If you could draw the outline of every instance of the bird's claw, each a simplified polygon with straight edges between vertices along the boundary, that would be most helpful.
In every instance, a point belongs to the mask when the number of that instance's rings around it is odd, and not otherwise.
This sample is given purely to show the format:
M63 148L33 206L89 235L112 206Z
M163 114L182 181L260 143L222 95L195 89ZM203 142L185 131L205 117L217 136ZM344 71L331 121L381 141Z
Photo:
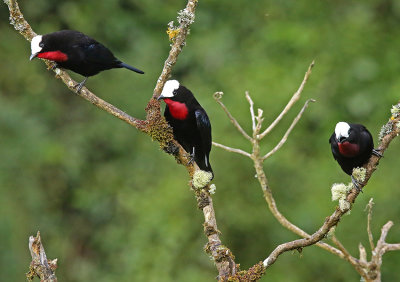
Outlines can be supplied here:
M83 81L73 86L73 88L77 88L76 92L79 94L81 90L85 84L88 78L87 76Z
M76 88L76 92L79 93L80 93L80 92L83 87L85 85L81 83L83 82L79 83L73 86L73 88Z
M188 163L186 164L190 165L194 163L195 158L193 154L188 154Z
M361 186L360 188L361 183L359 182L351 175L351 178L353 186L355 187L357 191L363 193Z
M377 148L379 149L374 149L372 150L372 154L378 157L382 158L383 156L384 155L380 153L381 149Z
M53 72L57 67L58 69L58 65L57 64L53 64L54 65L50 68Z

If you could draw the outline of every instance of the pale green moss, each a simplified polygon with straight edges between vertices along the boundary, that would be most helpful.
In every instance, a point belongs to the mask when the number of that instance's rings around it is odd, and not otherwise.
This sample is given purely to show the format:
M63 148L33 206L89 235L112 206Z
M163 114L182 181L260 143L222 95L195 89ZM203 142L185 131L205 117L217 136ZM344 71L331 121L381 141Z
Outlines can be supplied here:
M351 205L345 198L343 199L339 199L339 207L342 212L345 211L349 210L351 206Z
M357 167L353 169L352 175L355 179L356 180L360 183L364 182L366 177L366 169L362 167Z
M338 200L339 204L339 207L341 211L345 211L350 209L351 205L346 199L349 192L352 188L352 183L349 183L349 185L346 185L342 183L337 183L333 184L331 189L332 197L332 201Z
M346 197L351 188L350 188L343 183L336 183L334 184L333 184L331 189L332 197L332 201L333 201L344 198Z
M178 12L178 16L177 18L179 23L184 25L187 26L193 23L195 18L195 15L187 10L188 9L183 9L185 10L181 10Z
M332 226L326 236L329 240L330 239L335 235L336 226L333 226L333 228Z
M391 113L394 118L397 118L400 114L400 104L395 104L397 105L393 105L391 109Z
M379 135L379 139L380 141L388 134L393 130L393 123L391 122L386 123L388 124L383 125L380 131Z
M201 170L196 170L193 176L193 185L196 189L200 189L207 185L211 180L213 176L211 172L209 172Z
M216 190L216 185L215 184L211 184L209 189L209 193L211 194L215 194Z

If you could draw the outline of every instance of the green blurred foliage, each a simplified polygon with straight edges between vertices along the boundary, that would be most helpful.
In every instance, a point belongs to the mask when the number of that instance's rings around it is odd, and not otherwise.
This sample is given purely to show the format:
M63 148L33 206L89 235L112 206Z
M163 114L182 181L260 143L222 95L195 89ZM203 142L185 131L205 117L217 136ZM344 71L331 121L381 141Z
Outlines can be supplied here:
M206 241L203 231L203 218L189 189L186 171L146 136L74 95L38 59L29 63L30 45L9 24L7 6L2 4L0 17L0 281L23 281L29 265L28 237L40 229L49 258L59 258L59 281L213 281L218 273L203 249ZM327 141L337 121L343 120L365 124L377 139L380 126L388 120L390 107L399 99L400 47L400 2L392 0L342 1L271 1L210 1L199 1L196 19L185 47L174 70L174 76L193 91L210 116L215 141L248 150L249 144L232 126L212 97L215 91L224 91L224 102L247 131L251 126L244 91L249 90L257 107L264 109L265 126L274 119L299 85L310 62L316 58L316 65L299 103L263 143L263 152L273 148L307 98L315 98L318 102L311 105L283 148L266 162L265 169L280 209L288 218L308 232L314 232L334 209L329 187L335 182L346 182L350 180L333 160ZM133 116L141 118L169 50L166 28L168 22L176 18L176 12L184 7L185 1L92 0L80 1L20 0L20 7L35 31L42 34L66 28L79 30L92 36L110 48L120 59L145 71L143 76L124 70L107 71L89 79L87 85L95 93ZM232 249L243 269L265 258L276 245L298 237L278 224L268 211L251 162L243 157L214 148L211 155L217 189L214 202L223 242ZM355 257L359 241L368 246L364 208L370 198L374 197L373 233L378 238L380 227L390 219L396 223L388 237L389 242L400 242L399 205L399 140L394 140L365 191L358 199L350 216L345 216L337 229L337 235ZM304 249L302 253L284 253L268 271L262 281L355 281L360 278L348 263L314 246ZM382 271L384 281L399 281L400 252L385 255Z

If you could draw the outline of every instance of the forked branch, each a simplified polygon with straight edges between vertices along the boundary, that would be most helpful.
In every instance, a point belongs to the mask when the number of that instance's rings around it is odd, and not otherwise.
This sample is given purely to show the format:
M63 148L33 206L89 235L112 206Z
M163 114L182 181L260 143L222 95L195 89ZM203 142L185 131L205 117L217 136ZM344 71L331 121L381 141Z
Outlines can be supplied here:
M294 119L292 123L287 130L282 138L279 142L272 150L262 157L262 160L265 160L279 150L284 144L287 140L288 137L296 125L297 123L301 118L305 110L308 106L309 102L315 102L315 100L314 99L310 99L306 101L303 107L298 114Z
M335 236L333 240L338 249L326 243L321 242L327 235L329 231L336 227L340 219L348 210L341 210L338 206L331 216L327 217L322 226L314 233L310 235L291 222L279 212L263 168L263 161L281 148L291 132L301 117L310 100L307 101L286 132L278 144L268 153L264 156L260 155L260 140L270 132L288 112L299 98L310 75L314 62L312 62L300 86L282 112L266 130L261 135L259 132L262 121L260 109L257 118L254 114L254 105L250 96L246 92L246 98L250 105L250 112L252 120L253 136L250 140L253 148L252 153L250 156L253 160L259 182L263 191L265 200L268 204L270 211L281 224L281 225L304 238L282 244L276 247L263 262L265 269L272 265L282 253L292 250L300 250L305 247L314 244L350 262L360 274L364 278L370 277L365 270L367 263L364 257L365 249L361 248L362 257L358 260L352 257ZM400 117L398 114L396 117L392 117L384 127L387 129L382 136L379 148L381 154L386 150L390 143L400 132L399 121ZM366 177L360 188L364 187L375 170L379 162L380 157L373 155L366 166ZM355 188L347 195L346 201L353 204L359 193ZM231 152L239 153L240 149L231 148L217 143L216 146ZM386 244L382 250L399 248L398 244ZM228 111L221 101L217 102L223 107L225 112ZM227 115L231 121L235 120L233 116ZM372 235L370 235L370 242L372 242ZM240 152L243 155L247 155Z
M261 134L260 138L264 138L268 133L270 133L281 120L289 111L296 102L300 99L301 95L306 83L308 80L311 74L312 69L315 65L315 61L312 61L312 62L309 67L300 86L296 92L295 92L290 100L283 110L278 116L265 131Z
M384 254L388 251L396 250L400 250L400 244L392 244L386 243L386 238L388 233L390 229L393 225L393 221L389 221L382 227L380 239L378 241L376 247L371 248L371 260L369 263L367 260L367 255L366 250L361 243L359 244L360 258L361 259L357 259L351 256L350 254L338 240L334 235L331 239L345 255L345 259L349 261L359 274L363 277L365 281L381 282L381 270L382 258ZM373 203L372 197L367 205L366 209L368 209L368 222L367 231L370 242L370 245L374 245L370 228L371 222L372 207Z
M222 107L223 111L225 112L229 119L239 132L247 139L251 141L252 139L243 129L238 122L231 114L227 108L221 101L222 95L223 97L223 92L217 92L214 94L214 98L218 104Z

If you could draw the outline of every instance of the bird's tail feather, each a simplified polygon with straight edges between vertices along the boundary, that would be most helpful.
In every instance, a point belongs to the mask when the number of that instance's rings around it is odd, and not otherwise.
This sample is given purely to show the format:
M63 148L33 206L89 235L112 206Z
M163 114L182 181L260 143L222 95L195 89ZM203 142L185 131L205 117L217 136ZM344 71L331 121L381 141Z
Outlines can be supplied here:
M144 72L140 70L125 63L121 62L120 66L122 67L138 73L143 74L144 74Z

